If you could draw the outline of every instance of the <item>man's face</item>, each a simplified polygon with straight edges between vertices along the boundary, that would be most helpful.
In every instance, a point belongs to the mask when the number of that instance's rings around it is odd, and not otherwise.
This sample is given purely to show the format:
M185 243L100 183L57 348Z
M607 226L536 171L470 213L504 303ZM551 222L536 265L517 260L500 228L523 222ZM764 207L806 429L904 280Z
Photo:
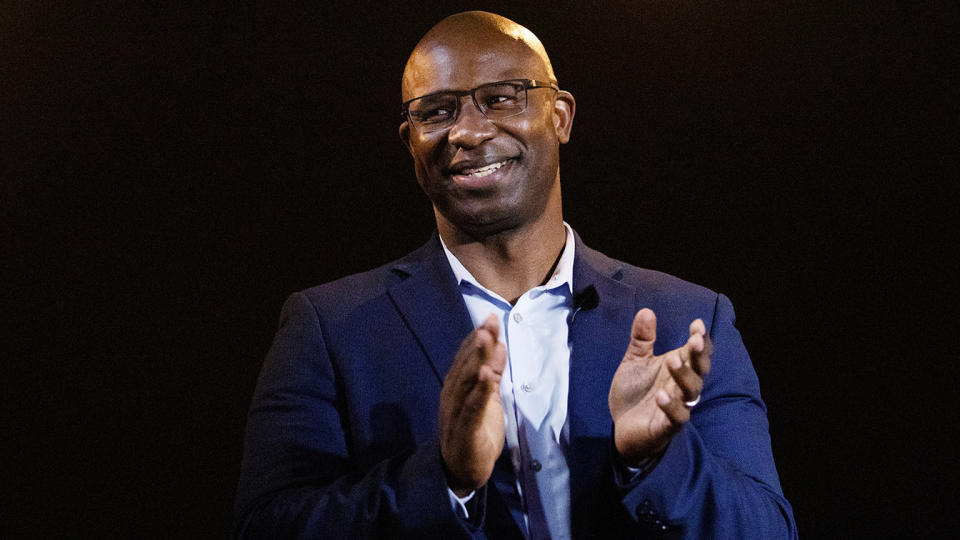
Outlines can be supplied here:
M572 113L572 100L555 99L556 91L549 89L527 89L527 106L522 114L492 121L482 114L469 96L462 97L457 121L447 129L426 133L404 122L399 131L413 157L418 181L442 217L468 234L485 235L525 226L540 217L551 198L559 205L558 146L567 140ZM542 61L521 43L508 38L487 40L481 47L476 40L449 40L445 43L421 47L408 65L403 82L403 100L441 91L468 90L486 83L511 79L550 80Z

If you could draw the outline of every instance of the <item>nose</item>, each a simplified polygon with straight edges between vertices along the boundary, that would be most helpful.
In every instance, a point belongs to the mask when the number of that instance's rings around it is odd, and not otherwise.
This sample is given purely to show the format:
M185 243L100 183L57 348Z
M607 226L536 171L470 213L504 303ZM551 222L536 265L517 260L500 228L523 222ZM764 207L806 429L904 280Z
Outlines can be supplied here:
M461 101L457 118L448 131L448 142L453 145L468 148L472 148L493 137L495 130L495 126L479 109L471 97L467 95L462 97L466 102Z

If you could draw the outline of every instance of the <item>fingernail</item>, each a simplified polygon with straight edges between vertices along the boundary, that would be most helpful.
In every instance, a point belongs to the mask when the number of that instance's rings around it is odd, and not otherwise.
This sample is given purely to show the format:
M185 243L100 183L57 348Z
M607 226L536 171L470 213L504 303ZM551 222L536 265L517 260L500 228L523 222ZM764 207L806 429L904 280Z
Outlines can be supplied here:
M682 364L682 360L677 356L672 356L668 359L668 363L671 368L675 370L680 368Z
M665 406L670 403L670 399L664 390L659 390L656 395L656 402L661 406Z

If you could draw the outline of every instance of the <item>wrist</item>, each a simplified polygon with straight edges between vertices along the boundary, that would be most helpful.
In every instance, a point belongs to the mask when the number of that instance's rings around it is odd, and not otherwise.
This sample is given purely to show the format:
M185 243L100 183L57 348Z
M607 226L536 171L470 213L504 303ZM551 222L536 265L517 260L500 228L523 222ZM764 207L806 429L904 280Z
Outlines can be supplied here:
M463 481L459 480L455 474L450 469L442 455L441 462L446 483L449 490L459 498L463 498L467 497L476 490L476 488Z
M620 453L615 444L610 443L610 449L611 461L613 470L614 480L617 486L622 490L627 491L631 489L650 474L658 465L665 454L668 445L663 447L659 452L647 455L639 459L629 460Z
M640 448L631 448L617 439L614 434L613 440L614 442L613 447L614 453L620 463L629 468L643 468L651 462L659 459L665 452L670 443L669 439L654 446L647 446Z

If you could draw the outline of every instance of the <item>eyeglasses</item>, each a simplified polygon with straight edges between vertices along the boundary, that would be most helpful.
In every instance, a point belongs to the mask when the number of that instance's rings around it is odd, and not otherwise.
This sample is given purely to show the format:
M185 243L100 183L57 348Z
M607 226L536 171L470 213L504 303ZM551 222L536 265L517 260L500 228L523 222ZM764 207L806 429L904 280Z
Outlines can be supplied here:
M529 79L514 79L484 84L471 90L459 91L444 91L421 96L407 101L402 104L401 116L406 119L418 130L425 132L434 132L448 128L456 122L460 109L460 97L470 95L475 105L486 118L493 119L507 118L524 112L527 104L527 89L548 88L559 91L555 84Z

